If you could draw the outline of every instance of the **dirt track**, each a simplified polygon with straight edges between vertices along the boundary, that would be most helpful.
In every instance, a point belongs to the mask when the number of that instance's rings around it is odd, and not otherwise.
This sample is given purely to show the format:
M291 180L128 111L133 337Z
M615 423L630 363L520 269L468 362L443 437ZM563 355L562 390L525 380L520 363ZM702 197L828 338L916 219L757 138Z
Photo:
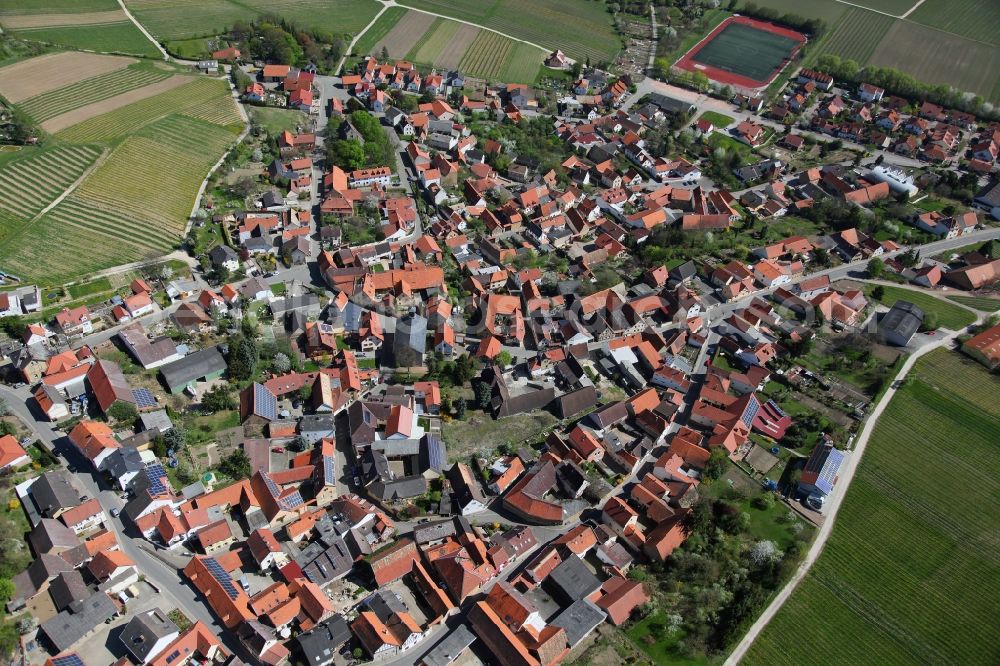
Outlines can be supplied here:
M118 70L136 62L134 58L101 55L78 52L64 52L40 56L0 69L0 91L10 102L15 103L34 96L69 85L88 78Z
M46 132L55 133L91 118L166 91L192 81L193 77L181 75L176 75L162 81L118 95L72 110L43 122L42 127Z
M128 19L121 10L110 10L109 11L78 13L66 13L15 15L3 17L0 21L4 27L12 30L36 28L103 24L124 22Z

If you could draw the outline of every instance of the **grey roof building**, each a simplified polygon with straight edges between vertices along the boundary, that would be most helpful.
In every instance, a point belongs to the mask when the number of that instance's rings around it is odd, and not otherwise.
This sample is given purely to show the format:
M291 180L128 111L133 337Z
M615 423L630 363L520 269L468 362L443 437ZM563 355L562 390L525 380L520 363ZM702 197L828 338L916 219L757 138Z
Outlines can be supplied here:
M69 472L62 469L47 472L40 476L30 487L30 496L40 516L47 518L56 518L62 511L77 506L80 502L80 495L71 482Z
M907 301L898 300L889 311L883 315L878 324L878 335L889 344L902 347L906 346L912 337L919 329L924 319L924 312L916 305Z
M221 377L227 366L226 361L218 346L214 346L188 355L181 359L161 367L160 372L168 389L172 393L179 393L189 386L200 380L209 380Z
M423 495L427 489L427 481L423 476L415 475L387 481L377 480L369 486L369 492L375 497L385 502L393 502Z
M416 367L423 366L426 349L426 343L428 324L428 320L420 315L414 314L397 320L393 343L393 356L397 367Z
M317 414L303 416L299 423L299 434L310 444L314 444L324 438L332 438L336 437L335 418L334 414Z
M132 618L118 637L126 649L139 663L143 664L152 659L157 655L174 639L180 634L179 629L160 608L156 608Z
M165 409L153 411L140 414L140 420L144 430L153 430L162 433L173 428L173 424Z
M107 595L101 592L96 592L80 604L78 612L68 608L60 612L55 616L41 625L40 630L48 639L57 652L68 650L93 631L106 620L115 616L118 612L117 606Z
M334 534L327 534L324 539L330 545L324 549L323 545L317 542L311 543L302 550L296 562L302 569L307 578L316 585L323 586L346 575L353 566L354 562L347 544L344 539Z
M582 559L574 554L566 559L554 569L546 580L552 587L557 596L561 598L564 603L572 603L587 597L601 587L601 582L587 566Z
M558 627L562 627L566 632L567 641L570 648L574 648L598 626L605 620L606 616L605 612L588 599L579 599L572 604L552 620L551 624Z
M334 662L334 657L338 649L353 638L348 624L342 615L337 614L317 626L308 632L299 635L296 639L307 664L311 666L327 666Z
M475 636L466 624L461 624L450 632L429 652L423 658L421 662L422 666L448 666L462 656L475 640Z
M36 555L52 552L56 553L76 547L82 543L74 531L58 520L43 518L28 535L28 539Z
M82 574L76 570L59 573L50 583L49 592L56 610L61 611L74 605L82 604L92 593L84 581Z
M239 256L233 249L226 245L218 245L209 251L209 257L213 265L218 266L226 263L239 261Z

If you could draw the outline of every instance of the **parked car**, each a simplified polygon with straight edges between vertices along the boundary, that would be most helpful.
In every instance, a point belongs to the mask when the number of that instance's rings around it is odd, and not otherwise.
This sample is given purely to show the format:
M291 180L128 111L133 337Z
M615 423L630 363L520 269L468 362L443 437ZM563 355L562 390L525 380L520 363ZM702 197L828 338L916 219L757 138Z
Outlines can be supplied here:
M279 446L277 447L272 448L272 452L277 453L285 453L285 448Z
M115 518L119 517L120 511L118 508L112 508L111 512L111 516Z

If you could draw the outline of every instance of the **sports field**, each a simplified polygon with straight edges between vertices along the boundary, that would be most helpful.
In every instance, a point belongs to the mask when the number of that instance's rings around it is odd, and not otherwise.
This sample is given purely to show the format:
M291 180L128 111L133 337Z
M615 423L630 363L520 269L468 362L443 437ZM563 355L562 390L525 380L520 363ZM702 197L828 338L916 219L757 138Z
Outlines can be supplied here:
M0 0L0 26L24 39L69 47L108 53L118 53L154 57L159 55L155 47L128 19L115 0L34 0L27 2L20 0Z
M679 59L676 66L686 70L702 72L714 81L751 88L757 88L767 85L805 41L805 37L798 33L772 24L743 17L730 17Z
M133 63L100 55L85 57L86 71L74 72L71 65L58 57L45 56L0 69L0 95L12 89L19 93L24 111L48 124L60 122L65 128L47 141L45 148L26 148L5 162L0 175L0 269L47 285L60 284L104 268L167 254L178 245L203 177L235 139L243 124L224 80L178 74L178 68L162 63ZM60 87L37 86L33 96L21 80L62 65ZM171 88L159 92L167 82Z
M276 14L302 28L323 30L336 34L355 34L370 22L381 6L373 0L126 0L127 7L151 33L163 40L179 40L217 35L228 29L236 21L251 21L265 13Z
M995 664L1000 662L1000 646L995 639L996 618L1000 616L1000 552L996 547L1000 528L1000 379L960 354L941 349L926 355L914 368L915 379L899 390L876 426L825 549L804 580L750 648L742 663L775 665L820 664Z
M414 10L393 11L401 8L387 10L355 46L356 53L379 55L385 50L391 58L404 59L425 67L447 70L459 69L464 75L505 82L533 83L538 77L545 52L528 44L516 41L495 32Z
M593 62L610 61L622 48L621 38L615 33L611 16L604 2L576 0L402 0L400 4L467 21L537 45L546 50L562 49L569 57L582 60L589 57Z

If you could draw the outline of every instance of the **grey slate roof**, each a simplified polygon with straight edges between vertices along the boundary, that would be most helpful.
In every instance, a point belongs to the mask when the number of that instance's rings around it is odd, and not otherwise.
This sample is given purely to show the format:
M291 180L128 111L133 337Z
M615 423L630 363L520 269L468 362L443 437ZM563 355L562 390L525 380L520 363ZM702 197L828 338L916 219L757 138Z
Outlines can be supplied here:
M447 666L455 661L474 642L476 638L467 625L461 624L450 632L429 652L423 658L421 663L425 666Z
M179 634L179 629L160 608L155 608L147 612L137 615L130 620L121 633L119 638L126 649L143 664L150 655L151 650L159 640L172 634Z
M550 623L555 626L562 627L566 632L567 642L572 649L606 618L606 613L592 602L586 599L581 599L576 601L563 611Z
M352 636L349 626L342 615L336 614L308 632L298 635L297 640L307 663L311 666L325 666L333 661L334 655L339 647L350 640Z
M586 597L601 587L601 582L578 556L574 555L566 559L552 571L546 580L568 601L577 601Z
M227 366L226 361L218 346L214 346L188 355L181 359L165 365L159 369L168 387L175 387L182 386L206 376L225 370Z
M39 477L30 488L31 497L40 514L45 517L51 517L59 511L77 506L80 502L80 496L77 490L72 485L68 471L61 469L47 472Z
M101 592L97 592L84 601L80 612L73 612L69 610L62 611L52 618L42 624L40 630L46 635L57 651L61 652L69 649L106 620L116 615L118 610L113 601L105 594Z

